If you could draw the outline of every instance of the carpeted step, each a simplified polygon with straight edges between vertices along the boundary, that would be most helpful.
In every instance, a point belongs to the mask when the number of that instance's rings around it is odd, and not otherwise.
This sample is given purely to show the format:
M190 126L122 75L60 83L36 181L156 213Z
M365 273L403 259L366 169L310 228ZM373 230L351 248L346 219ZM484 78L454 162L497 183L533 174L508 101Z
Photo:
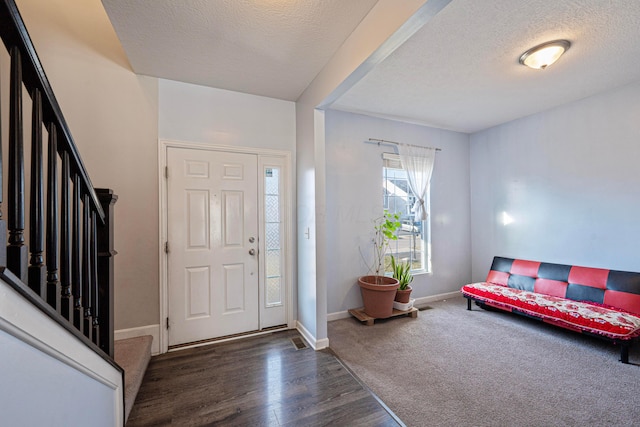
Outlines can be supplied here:
M116 363L122 367L125 372L125 388L124 392L125 400L125 420L127 419L135 401L136 396L138 392L151 357L152 335L143 336L115 341L114 346L114 356Z

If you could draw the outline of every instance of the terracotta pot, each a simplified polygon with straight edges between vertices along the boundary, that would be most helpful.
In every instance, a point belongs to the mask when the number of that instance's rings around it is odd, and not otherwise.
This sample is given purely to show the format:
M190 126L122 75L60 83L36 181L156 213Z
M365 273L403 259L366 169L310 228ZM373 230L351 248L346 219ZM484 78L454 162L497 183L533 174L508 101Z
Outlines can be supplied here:
M393 303L399 283L396 279L384 276L363 276L358 279L358 283L360 287L364 306L364 312L369 316L376 318L385 318L390 317L393 313Z
M412 290L412 289L409 285L405 290L401 290L399 289L396 291L395 300L396 301L400 303L407 303L410 301L410 297Z

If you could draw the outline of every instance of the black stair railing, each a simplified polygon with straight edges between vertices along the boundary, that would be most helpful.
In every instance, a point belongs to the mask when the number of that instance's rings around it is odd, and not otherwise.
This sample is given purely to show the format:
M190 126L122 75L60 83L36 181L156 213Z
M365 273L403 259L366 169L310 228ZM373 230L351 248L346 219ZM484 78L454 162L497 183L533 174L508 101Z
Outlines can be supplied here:
M113 229L113 206L117 198L111 190L95 190L92 184L18 10L13 0L0 0L0 35L7 51L10 64L0 67L0 73L10 73L8 140L0 144L0 278L120 370L113 360ZM31 105L30 130L23 120L23 110ZM31 135L30 146L25 146L24 134ZM3 196L3 182L7 183L7 200ZM30 155L30 161L25 165L25 148ZM3 145L9 156L3 157ZM23 100L23 93L29 96Z

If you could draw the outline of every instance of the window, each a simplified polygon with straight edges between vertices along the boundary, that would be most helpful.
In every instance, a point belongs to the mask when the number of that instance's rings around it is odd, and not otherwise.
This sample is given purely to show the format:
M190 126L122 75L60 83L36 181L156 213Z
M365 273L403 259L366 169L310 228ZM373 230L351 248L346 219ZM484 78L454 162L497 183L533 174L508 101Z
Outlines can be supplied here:
M399 213L402 226L397 234L398 239L390 242L390 254L400 261L412 263L412 273L430 272L431 268L430 249L430 226L429 219L422 221L414 221L414 215L412 208L416 199L409 188L406 171L402 167L399 156L394 154L383 153L383 208L392 213ZM426 199L427 213L430 209L429 193L428 191ZM386 266L387 272L391 272L388 262Z
M264 212L264 220L266 240L265 245L266 299L266 307L281 306L283 302L283 255L282 251L283 243L283 233L282 208L281 187L282 183L280 169L281 168L271 166L264 168Z

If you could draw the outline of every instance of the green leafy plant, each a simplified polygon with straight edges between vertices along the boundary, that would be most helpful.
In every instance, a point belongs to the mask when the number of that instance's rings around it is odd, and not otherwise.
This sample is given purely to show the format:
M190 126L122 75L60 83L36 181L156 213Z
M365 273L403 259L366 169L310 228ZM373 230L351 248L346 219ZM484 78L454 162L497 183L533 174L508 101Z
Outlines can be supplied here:
M399 290L406 290L411 282L413 281L413 276L411 272L411 264L407 262L402 262L398 263L393 255L391 255L391 266L393 278L397 279L400 283Z
M398 213L391 213L385 210L383 216L380 217L374 220L374 230L373 245L374 249L373 260L374 258L373 265L369 267L375 276L384 276L385 270L385 258L386 252L390 249L389 242L397 239L396 231L401 227L400 216Z

